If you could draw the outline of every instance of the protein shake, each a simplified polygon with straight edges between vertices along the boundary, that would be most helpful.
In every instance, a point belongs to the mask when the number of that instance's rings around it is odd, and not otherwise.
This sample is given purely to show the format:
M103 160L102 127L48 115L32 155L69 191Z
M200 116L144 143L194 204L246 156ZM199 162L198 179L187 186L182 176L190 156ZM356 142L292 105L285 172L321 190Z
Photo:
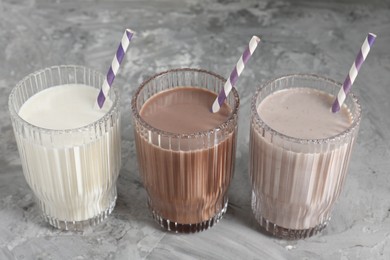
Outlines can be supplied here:
M224 79L206 71L187 69L164 72L143 83L134 97L132 102L135 130L137 153L141 176L149 197L149 205L153 213L154 218L166 229L178 232L194 232L204 230L211 226L221 218L227 207L227 192L234 170L237 123L238 96L235 91L217 114L211 113L210 109L219 89L223 87Z
M100 222L109 215L115 206L116 196L116 181L119 173L120 163L120 121L118 106L118 95L114 90L106 101L102 109L95 109L94 104L104 76L87 68L74 66L59 66L40 71L29 76L23 80L15 87L10 96L9 105L16 139L26 180L36 196L45 218L50 224L58 228L77 230ZM57 84L66 82L68 84Z
M326 225L329 219L333 205L340 193L345 179L353 144L357 135L360 118L360 107L353 94L348 97L346 105L342 106L341 111L335 114L331 112L331 107L340 85L332 81L320 77L309 75L293 75L278 79L267 84L257 92L252 104L252 113L250 139L250 173L252 184L252 208L256 218L264 229L276 236L295 239L310 236L322 230Z

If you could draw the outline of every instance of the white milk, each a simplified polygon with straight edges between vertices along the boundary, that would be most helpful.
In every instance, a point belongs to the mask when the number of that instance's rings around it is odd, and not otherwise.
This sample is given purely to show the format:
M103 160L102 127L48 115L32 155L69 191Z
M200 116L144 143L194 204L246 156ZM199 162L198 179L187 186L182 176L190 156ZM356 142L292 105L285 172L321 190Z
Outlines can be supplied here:
M86 85L76 84L70 84L68 85L62 85L46 89L38 93L27 100L20 109L18 114L23 119L33 125L48 129L61 130L83 127L100 119L108 112L112 104L111 100L106 100L101 110L93 108L99 92L98 89Z
M23 134L15 133L23 163L24 173L27 181L37 197L44 213L51 223L58 221L82 221L97 218L101 219L111 212L115 204L116 196L116 183L120 166L120 131L119 112L115 113L109 117L103 118L111 108L112 104L111 100L106 100L104 107L100 110L94 107L99 90L89 86L77 84L71 84L52 87L39 92L26 101L19 111L19 116L31 124L45 129L26 130ZM67 131L57 131L67 129Z

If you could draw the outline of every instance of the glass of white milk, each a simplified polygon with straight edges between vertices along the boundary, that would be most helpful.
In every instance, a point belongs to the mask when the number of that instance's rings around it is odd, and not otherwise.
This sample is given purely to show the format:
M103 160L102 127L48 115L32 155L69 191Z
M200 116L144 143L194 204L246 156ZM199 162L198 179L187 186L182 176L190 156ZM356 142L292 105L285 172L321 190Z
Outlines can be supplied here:
M43 213L44 219L54 227L66 230L82 230L86 227L96 225L102 221L111 213L114 208L117 196L116 184L121 164L120 115L119 106L119 92L113 88L106 98L104 106L100 109L95 106L97 96L106 76L87 67L61 65L48 68L32 73L19 82L13 89L9 97L9 109L15 136L21 160L24 175L29 186L32 190Z

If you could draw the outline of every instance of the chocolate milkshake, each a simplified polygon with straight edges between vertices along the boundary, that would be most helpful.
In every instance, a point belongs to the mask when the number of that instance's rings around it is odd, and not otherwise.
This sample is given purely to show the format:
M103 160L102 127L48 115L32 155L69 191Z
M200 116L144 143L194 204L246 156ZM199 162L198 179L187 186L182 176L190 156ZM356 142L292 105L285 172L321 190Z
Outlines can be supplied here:
M217 95L218 90L223 87L224 79L205 71L184 69L166 72L158 75L143 84L137 92L132 101L135 131L135 136L140 173L149 198L149 205L156 220L166 229L178 232L194 232L204 230L211 226L221 218L227 207L227 190L231 181L234 169L237 121L238 96L236 91L223 105L218 113L211 113L210 108Z
M337 114L331 113L331 107L334 100L334 94L339 90L339 85L329 80L309 75L292 75L273 81L258 91L252 104L252 116L250 136L250 172L252 184L252 208L256 218L264 229L274 235L285 238L298 238L310 236L318 232L324 228L330 218L332 208L342 189L346 175L353 144L357 135L360 118L360 108L354 95L349 96L346 103Z

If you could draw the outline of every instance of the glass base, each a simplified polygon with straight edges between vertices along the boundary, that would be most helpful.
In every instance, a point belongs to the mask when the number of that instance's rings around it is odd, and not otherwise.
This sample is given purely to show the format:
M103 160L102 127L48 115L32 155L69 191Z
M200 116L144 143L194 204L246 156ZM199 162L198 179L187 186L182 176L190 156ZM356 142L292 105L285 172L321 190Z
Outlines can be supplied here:
M294 229L290 229L279 226L269 221L261 216L258 216L256 219L260 225L262 230L269 234L279 238L290 240L302 239L310 237L319 233L326 227L330 220L330 218L329 218L318 225L312 228L306 229L299 229L301 230Z
M110 215L115 207L117 197L115 196L109 207L96 216L92 218L86 220L78 221L66 221L57 219L48 215L44 214L43 215L44 220L54 227L62 230L73 231L82 231L89 227L94 226L102 222Z
M221 211L218 213L213 217L205 221L199 223L189 224L182 224L165 219L159 215L158 216L157 212L152 209L152 214L154 219L163 229L177 233L194 233L206 230L212 227L213 226L221 220L223 216L226 212L227 210L228 202L226 199L226 202Z
M330 212L329 212L323 216L318 225L307 229L292 229L283 227L276 224L270 221L262 215L261 208L261 199L260 201L253 190L252 193L252 198L251 207L255 218L260 225L262 231L270 235L280 238L290 240L302 239L310 237L319 233L327 226L330 220L331 216ZM289 216L284 214L282 219L286 220Z

